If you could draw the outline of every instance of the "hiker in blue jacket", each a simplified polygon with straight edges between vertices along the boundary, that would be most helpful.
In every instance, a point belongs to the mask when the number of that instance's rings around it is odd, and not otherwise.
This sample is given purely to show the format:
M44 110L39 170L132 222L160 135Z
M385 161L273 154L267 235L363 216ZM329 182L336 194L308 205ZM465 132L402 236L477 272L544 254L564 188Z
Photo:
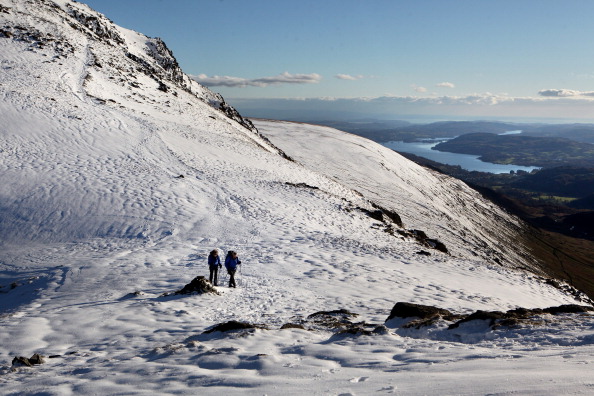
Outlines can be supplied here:
M218 280L218 269L222 268L221 262L218 254L218 250L214 248L210 253L208 257L208 263L210 272L209 281L215 286L217 286Z
M229 283L229 287L236 288L235 278L234 278L237 268L237 266L241 264L241 261L237 258L237 253L233 251L229 251L226 257L225 262L225 266L230 276Z

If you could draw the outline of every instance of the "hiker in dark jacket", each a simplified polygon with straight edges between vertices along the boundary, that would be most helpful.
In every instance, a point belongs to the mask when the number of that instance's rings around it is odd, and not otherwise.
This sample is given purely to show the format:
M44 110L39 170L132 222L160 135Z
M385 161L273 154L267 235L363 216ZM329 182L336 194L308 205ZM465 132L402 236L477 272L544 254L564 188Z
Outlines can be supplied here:
M235 288L236 286L235 278L234 278L237 268L237 266L241 264L241 261L237 258L237 253L233 251L229 251L225 260L225 266L230 276L229 283L229 287Z
M215 286L217 286L218 280L218 269L222 267L220 259L218 255L218 250L214 249L210 253L208 257L208 263L210 272L209 281Z

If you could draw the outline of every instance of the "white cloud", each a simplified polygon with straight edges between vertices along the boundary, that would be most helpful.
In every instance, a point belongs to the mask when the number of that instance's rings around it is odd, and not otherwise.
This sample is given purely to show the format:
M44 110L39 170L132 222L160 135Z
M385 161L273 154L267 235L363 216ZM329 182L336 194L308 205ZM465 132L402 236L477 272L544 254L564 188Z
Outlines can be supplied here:
M590 96L594 96L594 91L583 91L564 89L548 89L546 90L542 90L537 93L541 96L548 97L555 97L564 98L573 97Z
M427 92L427 88L420 86L415 85L417 84L412 84L411 86L416 92L423 93Z
M194 80L205 86L216 86L239 87L244 87L249 85L249 81L243 78L227 76L217 76L217 75L210 77L204 74L198 75L191 75L190 77Z
M335 78L343 80L352 80L350 81L359 80L365 77L362 75L355 75L355 76L347 74L337 74L335 77Z
M317 83L321 81L322 77L318 73L304 74L293 74L285 72L278 75L269 77L265 77L254 79L247 79L238 77L224 76L214 76L210 77L204 74L191 76L191 78L203 85L210 87L220 86L231 87L238 87L242 88L250 86L259 87L265 87L270 85L287 84L302 84Z
M334 97L293 99L289 98L262 98L256 99L240 98L228 99L243 115L256 117L301 120L330 119L354 119L358 117L403 118L413 116L450 119L504 119L520 118L534 120L556 119L573 120L572 122L594 122L591 110L594 100L593 96L571 97L518 97L489 93L481 93L464 96L392 96L345 98Z
M455 88L455 84L454 84L450 82L443 82L436 84L437 87L448 88Z

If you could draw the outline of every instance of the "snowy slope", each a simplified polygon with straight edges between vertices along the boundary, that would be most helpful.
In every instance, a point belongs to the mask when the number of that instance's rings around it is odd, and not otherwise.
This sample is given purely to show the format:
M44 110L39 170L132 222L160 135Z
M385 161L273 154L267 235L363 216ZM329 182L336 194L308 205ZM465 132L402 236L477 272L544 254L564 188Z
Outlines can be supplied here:
M508 248L522 225L460 183L432 173L371 142L334 130L308 125L258 121L259 131L225 104L222 98L188 79L163 43L117 26L80 3L66 1L0 0L0 236L0 385L4 394L240 394L368 394L373 392L415 394L535 393L586 392L592 385L587 368L593 352L592 316L543 317L541 326L496 331L480 326L454 331L436 330L432 335L394 328L373 336L337 337L331 331L277 330L282 325L318 311L344 308L359 314L358 320L382 324L396 301L435 305L465 314L478 309L503 310L519 307L543 307L573 303L573 298L546 284L540 277L515 268L533 264L520 247ZM239 289L219 287L220 295L161 296L179 289L197 275L206 275L206 256L212 248L237 250L243 262ZM246 335L200 334L215 324L236 319L269 327ZM59 356L33 368L11 368L12 357L37 353ZM408 230L419 229L448 246L449 255L420 244ZM404 225L368 216L379 207L400 214Z
M358 192L373 202L400 215L405 227L424 231L430 236L443 242L453 255L469 258L478 257L513 268L531 267L536 270L537 266L532 261L528 252L518 239L523 230L523 225L515 218L481 196L462 182L421 167L381 145L372 143L361 137L337 131L331 128L294 123L284 123L260 121L256 126L290 156L303 163L305 167L325 175Z

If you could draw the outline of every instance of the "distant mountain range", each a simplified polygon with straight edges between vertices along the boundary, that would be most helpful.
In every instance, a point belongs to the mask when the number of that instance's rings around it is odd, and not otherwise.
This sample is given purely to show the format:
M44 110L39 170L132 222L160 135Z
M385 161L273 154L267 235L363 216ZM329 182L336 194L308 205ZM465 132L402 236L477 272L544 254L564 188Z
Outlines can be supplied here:
M489 121L448 121L425 124L414 124L404 121L361 120L360 122L325 121L317 121L318 124L330 126L352 133L360 135L381 143L389 141L413 141L421 139L444 138L450 138L473 133L483 133L500 134L512 131L522 131L522 136L544 137L556 137L594 144L594 124L526 124Z

